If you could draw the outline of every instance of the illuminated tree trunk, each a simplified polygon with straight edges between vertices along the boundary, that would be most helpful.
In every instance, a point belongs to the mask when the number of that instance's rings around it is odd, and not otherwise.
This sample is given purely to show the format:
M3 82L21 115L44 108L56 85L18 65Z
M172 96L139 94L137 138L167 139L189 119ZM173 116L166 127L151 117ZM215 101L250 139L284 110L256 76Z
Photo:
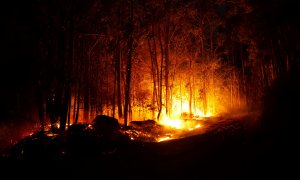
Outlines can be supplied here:
M67 106L66 108L67 112L67 121L68 127L70 126L71 116L71 99L72 89L71 85L72 69L74 65L74 6L72 1L71 5L70 14L70 20L69 24L70 28L68 46L68 62L67 66L68 70L67 89L67 96L66 100Z
M84 95L84 119L87 123L89 119L90 104L89 97L89 92L87 87L84 92L85 92Z
M117 93L118 101L117 99L118 105L118 117L121 118L123 117L122 104L121 88L121 86L120 75L118 75L117 86Z
M81 102L82 86L84 66L83 63L84 45L82 36L79 36L78 39L78 47L77 45L78 50L76 54L77 54L77 69L76 73L78 73L78 78L76 82L77 94L76 100L77 98L76 105L76 111L74 123L77 124L79 119L80 113L80 104ZM75 105L75 102L74 103Z
M124 119L124 126L127 127L128 121L128 112L130 108L130 92L131 74L131 69L132 61L131 63L132 49L132 34L131 37L129 39L129 48L127 56L126 76L125 96Z
M157 63L156 52L155 39L153 32L154 33L152 30L152 35L149 36L148 39L148 46L150 55L151 63L152 76L153 82L152 99L152 103L151 107L152 113L152 117L154 120L155 113L155 109L156 103L157 101L157 105L159 108L158 97L157 85L158 81L157 76L158 76L157 71L158 70ZM152 49L151 43L151 39L153 38L153 45L154 47ZM153 25L152 28L153 30ZM154 36L152 37L150 36Z
M164 50L162 40L160 29L159 30L158 34L159 36L159 40L161 55L160 73L159 76L159 107L158 112L157 119L160 120L162 108L162 80L163 74L162 69L163 71L164 57Z
M43 131L45 130L45 116L44 105L46 102L46 98L43 92L43 90L41 82L39 82L37 90L37 100L38 110L39 118L42 132Z
M90 71L91 53L91 51L88 51L88 48L85 48L86 51L88 56L84 65L85 69L84 70L84 82L85 86L84 91L84 112L83 117L86 123L87 122L89 121L90 101L90 74L89 76ZM87 43L86 47L88 45Z
M130 106L130 92L131 74L132 59L133 45L133 23L133 3L131 0L130 11L130 15L128 27L128 47L127 58L126 73L126 77L125 94L125 98L124 117L124 126L127 127L128 121L128 111L132 108L128 107Z
M169 113L170 97L169 80L169 70L170 66L169 55L169 18L168 21L165 34L165 75L166 97L165 102L166 102L165 106L166 104L166 114L167 116L171 115Z
M72 115L73 122L74 124L75 120L76 107L77 99L77 87L75 83L75 86L73 90L74 92L73 108L73 117Z
M203 93L204 91L203 96L203 111L205 116L207 112L207 73L205 70L204 77L204 86L203 91L204 89Z
M90 96L89 87L87 86L84 90L84 103L83 101L84 108L84 112L83 117L86 123L87 121L87 124L89 120L90 104Z
M81 74L79 70L78 74L79 73L78 88L77 96L77 100L76 104L77 102L76 109L76 114L74 123L77 124L78 122L80 107L80 100L81 86ZM75 105L75 100L74 103ZM81 69L80 67L79 69Z
M117 74L116 69L117 71L116 63L117 59L116 61L116 55L114 55L114 64L115 62L114 66L115 64L114 73L114 83L113 90L113 94L112 107L113 105L112 109L113 109L112 115L115 119L115 113L116 105L115 101L116 103L116 94L117 78Z
M160 69L160 73L159 77L160 75L159 82L159 110L158 114L157 119L160 120L162 109L162 83L163 79L162 81L163 71L163 55L161 59Z
M192 68L192 58L190 58L190 66L189 81L189 117L193 116L192 115L192 105L193 97L192 93L193 95L192 84L192 79L191 81L192 77L192 72L191 74Z
M103 75L101 72L100 76L99 83L100 84L99 91L100 96L98 102L99 100L98 105L99 114L102 115L103 115L103 104L104 104L103 102L103 98L104 94L102 84L103 86Z
M67 118L67 122L68 128L70 126L71 122L71 104L72 106L71 97L71 87L69 87L69 91L68 106L68 110L67 114L68 113Z
M180 76L180 111L181 109L180 113L182 114L182 108L183 104L182 99L182 79Z
M117 95L118 111L118 118L122 118L123 116L122 108L122 104L121 87L121 56L120 45L118 42L118 47L116 48L118 48L116 65L117 81Z
M68 104L69 96L69 84L68 80L69 76L69 70L70 60L68 56L68 48L67 41L69 37L66 31L66 29L62 28L59 32L59 50L58 54L59 58L62 62L59 66L58 84L57 93L58 96L56 97L57 103L57 113L59 117L60 115L60 126L59 128L62 133L65 129L65 128L67 121Z
M62 133L65 129L67 121L68 109L69 109L68 105L69 99L69 86L68 81L65 85L64 95L63 97L61 110L62 112L61 111L60 127L60 131L62 131Z

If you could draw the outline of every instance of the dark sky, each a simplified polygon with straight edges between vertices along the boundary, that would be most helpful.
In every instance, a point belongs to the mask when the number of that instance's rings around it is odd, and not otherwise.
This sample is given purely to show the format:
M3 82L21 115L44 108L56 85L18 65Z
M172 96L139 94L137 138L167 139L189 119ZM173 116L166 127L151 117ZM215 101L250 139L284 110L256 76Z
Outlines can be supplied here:
M24 71L25 67L30 61L30 56L32 56L32 39L33 35L32 28L33 24L32 19L33 21L30 5L25 3L18 5L7 5L3 12L1 16L2 30L1 36L2 41L1 44L2 48L1 63L2 72L9 73L10 70L11 76L1 77L5 79L8 78L14 78L13 74L20 71Z
M1 41L0 70L0 76L1 88L0 86L1 109L5 109L7 105L9 106L10 102L14 100L9 98L12 98L18 89L26 87L26 84L30 85L30 79L31 73L30 71L33 60L33 37L34 33L33 32L34 18L32 13L31 4L27 2L23 1L17 2L8 1L7 3L1 5Z

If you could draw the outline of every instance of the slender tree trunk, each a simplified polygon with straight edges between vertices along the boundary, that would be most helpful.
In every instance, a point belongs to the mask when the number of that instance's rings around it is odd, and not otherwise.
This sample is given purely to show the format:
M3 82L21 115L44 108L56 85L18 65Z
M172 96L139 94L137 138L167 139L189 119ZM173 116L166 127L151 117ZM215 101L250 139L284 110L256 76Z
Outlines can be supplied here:
M77 124L78 122L80 110L80 100L81 86L81 76L80 74L79 80L78 87L79 85L78 89L77 98L76 114L74 124ZM75 105L75 102L74 103Z
M115 104L116 100L116 92L117 80L116 65L115 65L114 80L113 92L112 107L112 115L115 119L115 114L116 104L115 106L116 102ZM116 63L116 58L114 58L114 59Z
M204 88L203 99L203 111L205 116L207 112L207 74L205 71L204 76L205 80L204 81L204 87L203 90Z
M157 97L157 90L156 86L157 86L156 78L157 80L156 75L157 77L156 73L156 69L157 67L155 66L155 62L154 53L151 47L151 37L148 37L148 44L150 56L151 62L152 71L153 87L152 106L151 104L152 108L151 107L152 112L152 119L154 119L155 111L155 102L156 102L158 98Z
M169 104L170 99L170 95L169 82L169 70L170 66L169 55L169 19L168 17L167 27L166 25L165 40L165 75L166 97L165 101L166 103L166 114L167 116L171 115L169 113L169 108L170 102Z
M71 87L69 87L69 92L68 105L68 109L67 122L68 128L70 126L71 122Z
M158 33L159 37L159 40L161 55L160 69L159 76L159 94L158 92L159 96L159 103L158 112L157 119L160 120L162 108L162 84L163 72L164 56L165 55L164 52L163 44L160 29Z
M192 115L192 106L193 94L192 83L192 79L191 81L192 77L192 73L189 73L189 117L193 116ZM192 72L192 58L190 58L190 72Z
M67 121L67 117L69 106L68 108L69 96L69 87L68 83L66 83L65 90L64 89L64 94L61 106L62 110L61 108L62 113L61 111L60 127L60 131L63 132L65 130Z
M43 94L43 91L41 86L43 85L41 84L39 84L37 90L37 101L39 117L41 128L42 131L46 130L45 129L45 120L44 116L45 118L44 108L45 98Z
M126 78L125 95L124 120L124 126L127 127L128 121L128 111L132 108L128 107L130 106L130 94L131 76L132 57L133 47L133 9L133 2L131 1L130 17L128 31L128 48L127 57L126 74Z
M78 68L78 72L75 72L79 75L77 83L78 90L77 93L77 99L76 112L74 124L77 124L79 119L80 111L80 99L82 83L82 80L83 76L82 78L83 65L82 63L84 51L83 40L81 36L79 39L79 46L78 48L82 50L78 52L79 54L78 56L80 57L77 62Z
M180 76L180 112L182 115L182 108L183 104L182 99L182 79Z
M118 43L117 51L116 64L117 86L117 95L118 111L118 118L122 118L123 116L122 108L122 104L121 87L121 57L120 44Z
M89 121L89 117L90 105L89 86L87 86L84 91L84 119L87 123Z
M71 112L71 91L72 93L71 84L71 75L72 71L71 71L74 65L74 15L73 6L73 2L71 2L70 19L70 24L69 43L69 51L68 56L69 54L68 63L70 63L66 66L70 66L68 68L68 75L67 90L67 102L68 100L67 107L67 113L68 113L67 117L67 121L68 127L70 126Z
M75 123L75 117L76 111L77 97L77 86L75 86L74 90L74 94L73 109L73 118L72 116L73 120L73 123Z

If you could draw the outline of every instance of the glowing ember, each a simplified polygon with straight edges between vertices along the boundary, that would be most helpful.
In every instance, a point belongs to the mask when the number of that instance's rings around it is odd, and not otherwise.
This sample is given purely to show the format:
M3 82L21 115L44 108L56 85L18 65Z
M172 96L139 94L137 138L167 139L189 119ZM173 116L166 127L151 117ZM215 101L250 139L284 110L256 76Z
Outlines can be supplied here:
M168 136L164 137L162 137L157 140L159 142L166 141L172 139Z
M93 129L93 127L90 123L88 126L89 129Z
M57 135L53 133L49 133L45 135L49 136L47 137L52 137Z
M196 129L201 127L200 123L199 125L198 123L194 128L190 128L187 130L192 131Z

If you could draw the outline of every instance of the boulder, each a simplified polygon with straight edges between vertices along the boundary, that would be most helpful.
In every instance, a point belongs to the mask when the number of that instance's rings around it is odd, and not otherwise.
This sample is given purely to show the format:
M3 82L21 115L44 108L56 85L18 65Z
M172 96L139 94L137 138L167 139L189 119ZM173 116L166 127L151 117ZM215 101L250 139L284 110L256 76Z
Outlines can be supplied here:
M118 120L112 117L104 115L97 115L95 119L93 121L93 128L94 126L95 130L98 130L102 132L111 132L115 131L120 130L121 127L119 123L118 124Z

